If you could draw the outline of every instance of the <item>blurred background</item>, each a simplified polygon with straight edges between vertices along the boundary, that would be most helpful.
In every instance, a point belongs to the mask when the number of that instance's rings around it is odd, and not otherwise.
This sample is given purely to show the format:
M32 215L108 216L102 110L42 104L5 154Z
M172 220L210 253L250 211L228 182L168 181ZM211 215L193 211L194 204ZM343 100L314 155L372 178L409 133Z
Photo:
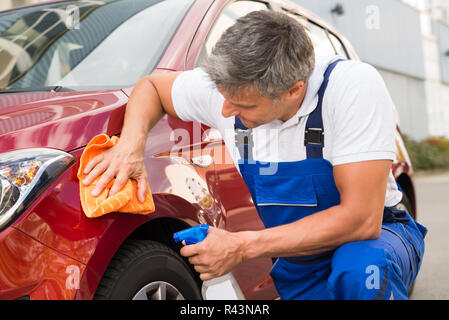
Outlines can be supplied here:
M362 60L375 66L383 77L398 111L401 131L405 136L405 141L415 169L419 170L438 169L449 169L449 0L319 0L292 0L300 5L316 14L334 26L349 39Z

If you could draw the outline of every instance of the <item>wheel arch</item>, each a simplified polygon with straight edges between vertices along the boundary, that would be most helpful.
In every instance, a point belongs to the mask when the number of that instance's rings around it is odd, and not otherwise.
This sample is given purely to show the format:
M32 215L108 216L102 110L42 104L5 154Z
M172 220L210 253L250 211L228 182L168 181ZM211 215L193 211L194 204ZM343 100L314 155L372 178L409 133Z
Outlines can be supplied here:
M153 195L155 204L156 211L148 215L118 214L111 225L107 229L99 241L94 252L88 262L86 271L81 280L81 286L79 294L77 296L78 299L92 299L103 276L112 259L123 243L130 239L151 240L165 245L177 253L187 264L191 269L199 286L202 283L197 273L187 259L179 255L179 251L183 244L174 242L173 233L187 228L199 223L196 212L197 210L192 204L185 200L174 195Z
M173 218L167 217L163 217L154 219L142 225L131 233L127 239L151 240L165 245L177 253L186 263L190 268L195 276L197 284L201 287L202 282L194 268L189 262L188 259L180 255L179 251L183 245L180 242L176 243L173 238L173 233L177 232L190 227L191 226L181 220Z
M417 218L416 201L415 189L412 180L408 174L405 173L401 173L396 179L396 180L400 187L403 193L406 195L410 202L412 207L413 212L410 213L415 220Z

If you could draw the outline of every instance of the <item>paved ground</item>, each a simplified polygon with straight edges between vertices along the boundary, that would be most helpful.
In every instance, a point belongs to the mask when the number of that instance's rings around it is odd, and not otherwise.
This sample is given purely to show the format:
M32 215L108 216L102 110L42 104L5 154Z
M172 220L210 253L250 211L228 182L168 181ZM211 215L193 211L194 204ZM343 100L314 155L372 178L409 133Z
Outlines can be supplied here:
M418 175L415 180L417 190L418 212L418 220L429 229L428 233L425 239L426 249L421 269L416 281L414 291L410 298L414 300L421 299L426 300L430 299L434 300L449 299L449 172L433 175Z

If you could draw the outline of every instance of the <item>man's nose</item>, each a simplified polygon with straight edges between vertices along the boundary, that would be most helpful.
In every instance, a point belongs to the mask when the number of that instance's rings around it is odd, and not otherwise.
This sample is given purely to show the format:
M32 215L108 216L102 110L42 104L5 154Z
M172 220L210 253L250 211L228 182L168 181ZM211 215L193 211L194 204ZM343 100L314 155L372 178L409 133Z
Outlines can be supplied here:
M225 100L222 107L222 113L223 117L228 118L228 117L237 116L239 115L239 113L236 107L235 107L230 103L226 100Z

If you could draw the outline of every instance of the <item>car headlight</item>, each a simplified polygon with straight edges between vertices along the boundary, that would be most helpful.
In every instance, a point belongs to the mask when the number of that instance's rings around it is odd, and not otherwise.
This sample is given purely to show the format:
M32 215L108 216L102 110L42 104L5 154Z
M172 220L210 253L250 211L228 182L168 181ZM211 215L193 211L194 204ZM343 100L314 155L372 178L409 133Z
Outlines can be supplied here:
M75 157L65 152L53 149L37 148L14 151L0 154L0 231L9 225L27 209L45 190L45 189L76 161Z

